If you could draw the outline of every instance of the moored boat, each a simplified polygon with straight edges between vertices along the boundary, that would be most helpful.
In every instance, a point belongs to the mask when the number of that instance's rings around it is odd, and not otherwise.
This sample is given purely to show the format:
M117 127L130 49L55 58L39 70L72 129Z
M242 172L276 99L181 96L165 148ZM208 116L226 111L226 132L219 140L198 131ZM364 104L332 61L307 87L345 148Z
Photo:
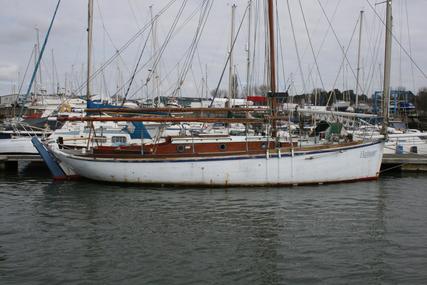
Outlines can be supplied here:
M162 145L148 145L142 148L136 148L128 152L124 149L85 152L70 150L65 150L54 147L50 149L55 157L80 176L95 180L127 183L223 186L236 186L249 185L254 186L326 183L363 180L376 179L379 174L384 145L382 141L366 143L354 142L332 145L317 145L298 148L290 146L276 148L273 144L267 149L265 139L261 139L254 143L249 141L245 137L239 141L220 139L214 142L208 142L204 139L195 142L189 139L184 143L180 140L172 140Z
M233 123L242 124L243 128L234 136L229 134L202 136L193 133L185 134L181 137L159 137L148 142L141 139L140 143L118 146L106 146L94 145L81 149L67 149L56 143L49 145L48 149L65 172L100 181L126 183L218 186L259 186L278 185L315 184L376 179L379 175L384 146L384 140L355 141L341 132L341 128L335 128L327 140L301 145L294 142L290 133L286 140L280 136L279 124L290 123L278 103L279 94L276 90L274 24L273 0L268 0L269 42L270 91L268 97L269 109L259 116L250 117L252 110L248 108L243 110L246 116L233 118L233 109L229 106L218 111L226 111L226 117L207 116L208 110L201 110L201 116L174 116L170 113L165 116L113 116L108 118L91 116L83 118L67 118L68 121L83 121L90 125L97 121L128 122L154 122L163 124L192 122L203 123L223 123L225 127ZM251 127L262 131L259 136L248 134ZM91 93L89 87L90 69L88 75L88 97ZM89 34L92 32L89 24ZM88 61L90 66L90 55Z

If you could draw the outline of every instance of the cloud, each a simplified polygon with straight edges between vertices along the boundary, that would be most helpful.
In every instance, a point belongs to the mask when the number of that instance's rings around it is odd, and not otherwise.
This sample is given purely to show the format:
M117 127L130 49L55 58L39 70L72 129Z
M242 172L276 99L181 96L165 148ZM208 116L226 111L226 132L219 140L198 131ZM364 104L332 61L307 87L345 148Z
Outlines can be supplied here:
M31 51L36 40L35 27L40 28L40 41L42 42L52 16L57 0L30 1L26 0L5 0L0 11L0 62L3 66L4 77L10 80L17 77L17 71L23 72L30 59ZM56 19L43 61L43 80L48 84L53 67L52 50L54 54L55 68L61 82L70 81L73 77L75 82L68 82L69 86L80 85L83 80L86 58L86 34L87 0L69 0L62 3ZM138 29L150 20L149 6L153 5L154 15L171 0L95 0L94 52L95 66L100 66L103 61L114 54L114 48L118 48L136 33ZM200 82L206 65L208 70L209 86L217 86L226 59L230 35L230 3L237 3L236 27L240 24L248 0L213 0L213 7L193 63L194 76L187 76L186 94L197 95L193 87ZM383 27L365 0L352 1L328 0L322 2L342 46L348 44L360 10L365 9L365 26L362 58L366 65L362 67L367 78L370 69L375 65L375 74L370 74L376 84L372 86L368 93L380 88L378 66L383 60L383 41L375 42L377 31L383 31ZM350 47L348 57L350 64L347 68L347 75L339 75L338 71L343 57L340 46L330 30L324 45L320 46L329 26L316 0L301 1L314 49L320 52L317 60L326 89L349 87L356 86L350 67L355 70L357 51L357 32ZM418 65L427 72L426 35L427 18L422 15L427 9L427 2L423 0L394 1L395 32L398 37L402 28L402 45L408 48L407 26L408 21L413 54ZM286 3L286 1L277 1L283 51L283 66L280 52L278 70L286 74L286 80L280 75L282 87L292 73L298 92L303 91ZM174 36L163 55L161 75L171 74L167 84L162 89L166 90L176 83L177 71L173 69L191 43L198 20L198 14ZM130 72L134 67L147 32L143 38L138 39L122 56L108 67L104 74L110 90L115 90L117 84L128 79ZM394 45L392 85L396 86L402 84L412 89L426 85L426 80L415 70L415 84L412 83L410 60L404 56L400 59L398 46ZM298 1L290 0L293 20L305 76L314 63ZM254 0L254 21L256 12L260 19L257 27L253 24L253 30L258 29L257 38L257 45L252 47L256 54L254 84L262 84L265 77L264 71L265 63L264 53L265 33L261 27L264 23L262 17L264 0ZM247 21L245 19L235 48L235 62L240 79L245 85L246 61ZM158 47L165 38L180 6L183 1L178 1L158 20ZM182 19L187 18L200 4L201 0L189 0ZM305 79L308 91L320 83L316 69L311 80ZM405 2L408 4L409 21L401 17L406 15L400 5ZM151 38L143 58L146 63L151 53ZM147 66L142 73L138 74L136 82L145 81ZM379 15L384 16L384 5L375 6ZM100 90L101 79L96 79L94 88ZM378 57L374 60L373 47L378 50ZM0 93L10 92L8 88L0 87ZM338 11L332 20L332 14L336 7ZM332 86L336 78L340 78L336 86ZM14 65L14 75L10 78L11 69ZM228 75L222 84L226 88ZM123 74L124 80L119 79L118 73Z
M0 64L0 81L7 81L16 80L16 79L18 75L18 71L19 69L17 65L13 64Z

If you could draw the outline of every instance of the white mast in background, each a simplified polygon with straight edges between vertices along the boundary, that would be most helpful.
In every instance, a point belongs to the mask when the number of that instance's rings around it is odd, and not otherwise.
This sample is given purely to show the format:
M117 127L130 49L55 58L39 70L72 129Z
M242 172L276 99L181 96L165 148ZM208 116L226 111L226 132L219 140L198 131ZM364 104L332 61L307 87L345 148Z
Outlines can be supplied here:
M88 31L87 43L88 47L87 54L87 99L89 101L92 94L91 84L92 66L92 51L93 31L93 0L89 0L88 3L88 26L87 33Z
M390 90L390 86L391 64L392 40L392 0L387 0L386 3L387 6L386 11L386 27L385 48L384 71L383 94L383 115L384 119L382 132L385 136L387 134L387 130L389 117L389 112Z
M359 94L360 78L360 65L361 49L362 37L363 19L364 12L363 9L360 13L359 37L358 56L357 71L356 84L356 88L355 109L359 108L358 107L358 98Z

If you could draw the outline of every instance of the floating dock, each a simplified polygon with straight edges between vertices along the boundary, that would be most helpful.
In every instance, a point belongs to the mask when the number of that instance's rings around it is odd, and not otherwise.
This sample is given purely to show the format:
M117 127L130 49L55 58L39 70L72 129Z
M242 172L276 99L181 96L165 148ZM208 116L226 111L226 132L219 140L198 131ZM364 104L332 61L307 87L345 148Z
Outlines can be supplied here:
M41 155L31 154L20 154L18 155L0 155L0 169L8 169L17 168L19 162L27 163L34 162L43 162L43 159L39 156Z
M427 171L427 155L413 154L384 154L382 164L382 168L386 169L392 167L399 168L403 171Z

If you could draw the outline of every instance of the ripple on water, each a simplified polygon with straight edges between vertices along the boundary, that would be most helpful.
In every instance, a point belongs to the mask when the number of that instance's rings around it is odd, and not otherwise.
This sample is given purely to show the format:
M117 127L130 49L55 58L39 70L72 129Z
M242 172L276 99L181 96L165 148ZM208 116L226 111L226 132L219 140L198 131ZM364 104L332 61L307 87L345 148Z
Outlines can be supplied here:
M50 179L0 176L0 280L2 284L92 283L199 284L238 284L399 283L422 284L427 280L427 253L426 238L427 196L425 175L404 175L399 177L387 176L376 182L283 188L235 188L227 189L163 188L101 184L85 181L53 184Z

